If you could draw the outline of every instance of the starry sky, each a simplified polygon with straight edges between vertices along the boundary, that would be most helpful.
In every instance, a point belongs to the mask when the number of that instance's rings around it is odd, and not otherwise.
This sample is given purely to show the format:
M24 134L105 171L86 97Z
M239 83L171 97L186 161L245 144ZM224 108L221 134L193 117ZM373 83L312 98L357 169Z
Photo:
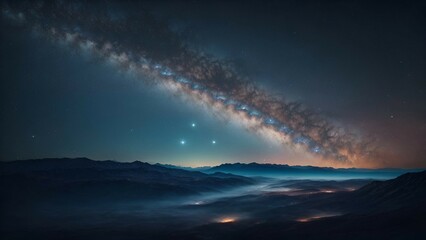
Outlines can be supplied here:
M231 62L240 74L272 95L279 95L306 105L337 126L350 129L354 132L372 137L378 153L354 165L358 167L426 167L425 153L426 117L425 71L426 61L426 5L418 1L397 1L387 4L364 1L266 1L231 2L205 1L153 1L134 3L109 1L90 4L93 9L105 9L115 17L124 18L142 9L161 21L184 42L198 52ZM301 151L293 151L292 147L272 142L228 119L220 117L186 99L167 93L143 81L150 76L133 75L105 62L46 39L3 16L1 20L0 62L1 86L0 156L2 161L50 157L84 157L122 161L138 160L188 166L216 165L227 162L264 162L297 165L350 166ZM164 39L153 39L160 44Z

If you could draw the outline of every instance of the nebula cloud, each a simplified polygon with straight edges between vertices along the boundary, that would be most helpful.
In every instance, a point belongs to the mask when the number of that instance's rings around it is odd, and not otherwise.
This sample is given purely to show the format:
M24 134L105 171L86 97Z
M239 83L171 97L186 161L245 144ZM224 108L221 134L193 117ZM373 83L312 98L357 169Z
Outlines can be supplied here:
M191 49L179 34L170 30L167 24L152 16L149 12L143 11L136 14L126 14L106 7L102 9L93 7L90 3L74 2L67 3L59 2L24 2L14 3L13 1L2 6L3 17L18 25L29 29L60 44L64 44L80 51L88 52L97 58L114 64L120 69L143 76L151 83L159 85L174 93L180 94L206 107L207 111L211 111L234 120L250 130L279 143L303 150L308 153L325 159L351 163L370 157L375 151L374 141L341 127L298 102L292 102L258 87L255 83L239 72L230 62L213 57Z

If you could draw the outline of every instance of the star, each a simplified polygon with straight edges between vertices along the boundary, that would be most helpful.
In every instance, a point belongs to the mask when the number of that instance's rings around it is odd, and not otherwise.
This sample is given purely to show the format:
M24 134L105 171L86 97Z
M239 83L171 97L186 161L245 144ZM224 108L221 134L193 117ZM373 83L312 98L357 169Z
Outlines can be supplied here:
M216 141L214 140L212 140L212 144L216 144Z
M194 128L197 126L195 125L197 124L193 123L190 125Z
M30 136L34 139L35 137L35 135Z
M185 140L181 140L180 143L181 145L185 145L186 143L186 141Z

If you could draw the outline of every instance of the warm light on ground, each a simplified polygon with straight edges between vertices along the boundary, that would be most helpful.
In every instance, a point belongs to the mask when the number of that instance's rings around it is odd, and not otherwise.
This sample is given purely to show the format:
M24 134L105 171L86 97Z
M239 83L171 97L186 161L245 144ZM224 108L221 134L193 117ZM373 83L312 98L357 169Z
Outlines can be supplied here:
M309 222L315 220L321 219L322 218L329 217L338 216L338 214L323 214L325 215L319 215L310 217L300 218L295 220L298 222Z
M296 220L298 222L308 222L312 219L308 218L301 218Z
M332 190L323 190L320 192L327 193L333 193L336 191Z
M225 217L227 218L222 218L217 221L220 223L231 223L236 221L236 219L231 217Z
M312 216L314 217L300 218L295 221L302 222L308 222L322 218L322 216Z

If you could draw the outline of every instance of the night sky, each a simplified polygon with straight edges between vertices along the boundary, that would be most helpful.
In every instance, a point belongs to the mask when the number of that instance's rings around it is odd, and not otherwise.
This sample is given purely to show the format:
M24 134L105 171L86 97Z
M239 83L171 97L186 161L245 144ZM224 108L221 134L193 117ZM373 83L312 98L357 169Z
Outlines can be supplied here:
M166 37L184 43L198 55L207 55L233 64L238 75L265 90L268 96L282 96L288 101L300 102L337 128L349 129L362 139L373 139L374 153L355 161L342 161L340 145L316 141L322 154L313 154L313 142L306 151L294 149L294 139L288 144L277 143L227 117L210 110L209 102L201 106L193 103L194 99L170 94L147 80L153 76L131 74L122 67L115 66L109 62L55 41L32 29L33 25L26 14L22 22L18 13L36 9L33 5L2 3L0 54L1 89L0 156L2 161L51 157L86 157L96 159L156 162L187 166L216 165L227 162L263 162L299 165L374 167L426 167L426 82L426 3L419 1L394 1L390 3L363 1L286 1L267 1L222 2L214 1L159 1L119 3L111 1L90 3L76 2L77 7L85 6L95 14L106 12L112 22L147 13L156 21L166 24L173 37L156 31L157 25L147 26L153 34L145 41L144 35L126 34L127 28L118 32L87 31L89 36L102 34L102 42L107 37L134 50L134 42L146 41L148 55L167 63L167 56L175 56L175 52L162 49ZM57 19L50 19L44 26L59 24ZM219 79L212 81L212 87L221 86ZM227 93L239 96L237 91L230 89ZM77 23L84 30L85 25L83 20ZM274 114L269 109L264 113Z

